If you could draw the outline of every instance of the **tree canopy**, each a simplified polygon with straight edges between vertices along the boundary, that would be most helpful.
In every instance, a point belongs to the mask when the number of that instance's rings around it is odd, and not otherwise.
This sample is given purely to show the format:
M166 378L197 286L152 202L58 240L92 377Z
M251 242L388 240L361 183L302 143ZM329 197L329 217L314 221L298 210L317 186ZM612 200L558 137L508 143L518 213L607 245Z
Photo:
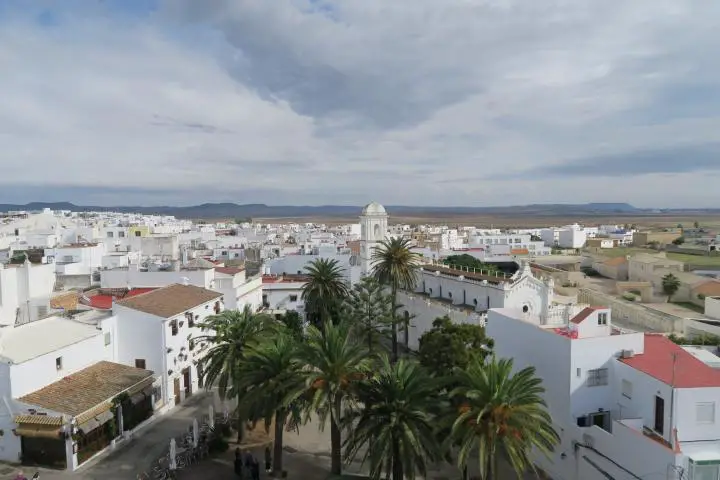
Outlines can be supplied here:
M483 326L465 323L461 324L454 323L447 315L433 320L433 328L425 333L420 337L418 354L420 363L432 373L437 376L448 376L455 368L465 369L472 359L476 357L484 359L486 355L492 351L493 340L486 337Z
M462 254L460 255L450 255L443 260L443 263L447 265L462 269L468 269L483 270L493 272L499 271L496 265L484 263L472 255L466 254Z

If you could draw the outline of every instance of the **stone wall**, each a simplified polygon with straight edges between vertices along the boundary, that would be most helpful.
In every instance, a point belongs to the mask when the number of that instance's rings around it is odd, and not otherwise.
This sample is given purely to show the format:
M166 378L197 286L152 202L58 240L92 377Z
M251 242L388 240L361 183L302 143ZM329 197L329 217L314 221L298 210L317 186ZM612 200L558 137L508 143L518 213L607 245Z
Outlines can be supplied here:
M624 327L661 332L682 334L684 329L684 319L654 311L653 311L642 305L637 304L591 289L584 288L579 290L578 297L578 302L595 306L604 306L612 309L612 320L618 323L620 327Z

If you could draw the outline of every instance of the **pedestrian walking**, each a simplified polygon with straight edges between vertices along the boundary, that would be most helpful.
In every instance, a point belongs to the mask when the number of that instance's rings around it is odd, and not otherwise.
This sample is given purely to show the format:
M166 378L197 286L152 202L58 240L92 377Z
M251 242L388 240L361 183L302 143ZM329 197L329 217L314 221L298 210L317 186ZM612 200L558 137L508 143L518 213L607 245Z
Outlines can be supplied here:
M252 480L259 480L260 478L260 466L259 461L254 456L251 467Z
M269 444L265 449L265 470L268 474L272 472L272 454Z
M243 462L242 453L239 447L235 449L234 471L238 478L243 478Z

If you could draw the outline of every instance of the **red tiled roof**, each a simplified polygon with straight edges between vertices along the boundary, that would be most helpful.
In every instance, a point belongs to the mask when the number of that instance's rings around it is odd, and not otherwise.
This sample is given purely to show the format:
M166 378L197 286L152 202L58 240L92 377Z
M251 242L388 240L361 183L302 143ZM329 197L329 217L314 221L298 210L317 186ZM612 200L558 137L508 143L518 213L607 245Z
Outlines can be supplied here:
M618 360L633 368L676 388L689 388L720 387L720 371L712 368L696 358L691 354L662 335L658 334L645 334L644 341L644 353L628 358Z
M583 310L570 320L574 324L579 325L595 311L605 309L605 307L595 307L591 306L583 309Z
M155 288L133 288L123 295L97 294L89 297L89 305L94 308L103 309L108 309L112 308L112 302L114 297L117 300L129 298L155 290Z
M235 275L245 270L244 268L236 267L216 267L215 270L216 272L228 275Z

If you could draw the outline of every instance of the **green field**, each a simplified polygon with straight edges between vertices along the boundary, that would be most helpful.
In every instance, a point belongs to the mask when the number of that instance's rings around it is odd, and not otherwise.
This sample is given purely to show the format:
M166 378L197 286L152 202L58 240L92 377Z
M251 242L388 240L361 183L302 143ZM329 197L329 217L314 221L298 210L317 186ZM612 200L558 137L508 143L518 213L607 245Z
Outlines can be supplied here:
M683 262L687 264L694 265L720 266L720 255L715 255L711 256L707 255L694 255L688 254L667 252L667 258ZM639 253L646 253L651 254L658 253L658 251L651 249L628 247L622 247L620 248L606 249L598 250L596 254L608 257L618 257L631 255L635 255ZM592 253L596 253L594 249Z

